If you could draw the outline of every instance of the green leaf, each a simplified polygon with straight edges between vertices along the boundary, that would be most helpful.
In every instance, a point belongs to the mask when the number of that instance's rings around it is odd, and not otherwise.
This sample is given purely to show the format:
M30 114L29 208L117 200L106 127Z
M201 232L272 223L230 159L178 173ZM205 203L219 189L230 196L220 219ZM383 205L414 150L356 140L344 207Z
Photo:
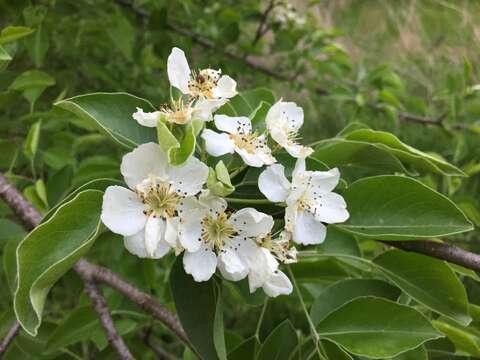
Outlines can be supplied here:
M35 31L35 30L28 27L22 26L8 26L2 30L0 34L0 45L14 41L15 41L21 38L29 35Z
M4 47L0 45L0 71L4 70L12 59L11 55L6 51Z
M181 323L191 343L201 358L211 360L218 359L216 350L214 337L215 331L215 316L217 309L217 301L215 291L215 284L212 279L206 282L195 282L192 277L184 272L182 258L180 255L176 260L171 270L170 277L170 285L177 313ZM194 300L194 306L191 305Z
M230 180L230 176L228 170L222 161L220 161L216 164L215 169L209 168L209 173L207 181L207 186L215 195L223 197L230 195L235 189Z
M227 352L225 340L225 336L223 314L223 302L221 296L221 290L217 288L217 296L218 300L217 301L214 322L213 342L219 359L222 360L227 360Z
M228 354L228 360L236 360L255 359L255 354L256 348L260 345L256 337L252 336L240 344L235 348Z
M471 230L472 226L465 216L453 202L443 195L433 190L416 180L407 177L386 175L361 179L352 184L343 194L348 206L350 217L346 223L336 226L344 230L360 236L384 240L410 240L443 236L465 232Z
M37 152L40 137L41 125L42 124L41 120L39 120L31 126L24 144L24 153L27 158L32 162Z
M390 359L391 360L428 360L428 355L426 350L424 346L421 346L417 348L403 353L395 357Z
M136 31L127 19L117 7L114 14L108 18L105 24L106 31L115 46L119 49L126 59L131 61L133 58L133 49L135 38Z
M229 101L229 102L217 112L220 113L232 116L245 116L253 118L261 106L262 102L272 105L275 101L275 97L271 90L264 88L258 88L246 91L240 93Z
M401 172L408 173L408 172L399 160L394 156L384 149L374 144L358 141L339 139L323 141L317 145L314 152L311 156L315 159L321 161L330 167L341 166L348 167L356 169L361 168L378 172L385 173Z
M411 297L420 303L428 307L434 311L446 316L466 326L470 323L472 319L469 314L466 290L451 268L443 261L419 254L397 250L392 250L384 253L374 259L374 263L381 266L381 268L387 277Z
M378 358L394 357L401 353L415 348L427 341L441 337L426 318L415 309L383 299L371 297L365 297L352 300L327 316L317 327L320 335L338 344L350 352L356 355Z
M156 140L156 136L155 129L142 126L132 118L132 114L136 111L136 107L141 107L145 112L150 112L155 110L152 104L146 100L140 98L126 93L94 93L82 95L59 101L53 105L71 112L84 120L94 124L102 130L118 143L128 148L132 148L141 144Z
M322 340L323 347L327 356L328 359L333 360L353 360L353 358L345 351L339 346L336 344L332 342L326 340Z
M48 74L44 72L36 70L29 70L19 75L10 86L9 89L12 90L21 91L23 95L28 101L30 103L31 111L33 113L33 108L36 101L39 98L46 88L55 85L56 82L54 78Z
M157 124L157 132L158 142L163 151L167 154L170 164L177 165L183 164L193 154L196 145L195 126L193 123L186 126L183 133L180 130L178 139L169 128L167 123L161 120Z
M324 318L337 309L348 302L358 297L371 296L386 298L392 300L396 300L400 294L399 290L393 286L381 280L369 279L345 279L331 285L327 288L317 297L312 305L310 314L314 324L318 325Z
M14 300L14 307L18 321L29 334L35 336L40 325L46 297L53 284L71 268L79 258L89 250L98 233L100 225L100 216L103 192L95 190L85 190L70 201L64 204L52 215L50 219L37 227L21 242L17 250L18 278L18 285Z
M256 360L289 360L292 353L296 350L298 343L297 335L295 329L289 320L285 320L273 330L265 340L260 349Z
M61 348L69 346L76 343L90 339L92 332L100 326L97 314L93 311L92 306L88 305L79 307L71 312L57 327L50 335L47 344L47 351L51 352Z
M453 165L438 157L426 153L416 149L402 142L394 135L390 133L381 131L377 131L369 129L361 129L350 132L344 136L346 139L366 142L374 144L383 148L403 162L412 165L417 169L436 173L444 175L459 176L466 176L464 172Z
M476 334L470 331L470 329L462 326L450 323L450 322L438 320L433 320L432 322L436 328L448 337L455 345L456 353L470 355L476 357L480 357L480 337Z

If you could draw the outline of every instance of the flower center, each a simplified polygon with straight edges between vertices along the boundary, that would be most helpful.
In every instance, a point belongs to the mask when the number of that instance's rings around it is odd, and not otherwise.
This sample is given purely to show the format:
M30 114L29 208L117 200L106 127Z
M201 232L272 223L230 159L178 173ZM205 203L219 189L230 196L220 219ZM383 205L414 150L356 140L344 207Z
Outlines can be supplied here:
M254 133L234 134L229 134L230 138L234 141L235 146L238 148L243 149L249 153L252 154L260 149L264 149L266 146L266 141L258 139L258 135L255 131Z
M148 181L148 184L142 186L142 188L137 188L137 193L141 198L143 203L147 205L149 209L145 211L145 215L153 215L165 218L175 216L176 206L180 198L178 194L171 189L171 185L167 182L158 181L155 177L151 177Z
M269 234L265 237L257 240L258 245L267 249L280 261L286 263L292 263L297 261L296 249L290 246L291 242L285 232L282 232L278 238L273 239L271 234Z
M228 215L224 213L220 213L216 218L208 214L202 221L202 233L201 237L204 242L212 245L217 251L221 250L226 240L233 237L236 232L234 228L228 221Z
M197 73L193 72L189 81L188 86L191 96L195 97L200 96L210 99L214 98L213 89L216 87L221 74L221 70L217 71L212 69L204 69Z
M180 99L172 101L172 105L170 106L166 105L162 106L161 111L163 115L167 118L167 121L177 124L185 124L190 120L192 112L191 103L184 103L181 97Z

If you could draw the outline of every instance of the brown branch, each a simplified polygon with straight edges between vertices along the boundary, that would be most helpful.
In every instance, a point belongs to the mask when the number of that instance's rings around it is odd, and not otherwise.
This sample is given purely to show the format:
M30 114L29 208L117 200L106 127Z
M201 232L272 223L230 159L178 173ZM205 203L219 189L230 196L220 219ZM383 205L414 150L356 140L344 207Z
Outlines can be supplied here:
M3 354L7 349L8 347L15 337L19 332L20 328L20 324L16 320L15 322L11 327L6 335L2 340L0 344L0 358L1 358Z
M101 324L107 337L108 341L117 352L121 360L133 360L134 358L130 352L122 338L118 333L115 327L111 316L107 306L106 301L102 294L100 289L97 284L95 279L91 275L90 273L82 271L82 269L77 263L74 267L74 269L82 279L84 283L84 291L90 299L91 303L99 318Z
M421 240L417 241L382 241L384 244L398 248L403 250L422 254L456 264L475 271L480 271L480 255L470 252L458 247L444 243L428 240Z
M268 30L267 20L270 13L275 7L275 0L270 0L269 4L265 10L262 14L260 21L258 25L254 39L252 42L252 46L255 46L259 40L263 37Z
M90 263L88 260L81 258L73 268L81 277L86 276L90 277L99 282L104 283L115 289L126 296L133 302L146 311L152 314L152 316L162 323L179 337L186 345L191 346L184 330L177 317L148 294L143 292L126 281L109 269ZM5 177L0 172L0 196L21 220L26 228L30 230L34 228L41 220L41 215L22 195L13 185L9 184ZM7 344L11 342L11 338Z
M188 339L177 317L165 307L159 303L150 295L141 291L107 268L93 264L82 258L77 263L75 267L84 273L87 273L98 281L106 284L124 295L140 307L165 325L183 341L187 344L189 344Z

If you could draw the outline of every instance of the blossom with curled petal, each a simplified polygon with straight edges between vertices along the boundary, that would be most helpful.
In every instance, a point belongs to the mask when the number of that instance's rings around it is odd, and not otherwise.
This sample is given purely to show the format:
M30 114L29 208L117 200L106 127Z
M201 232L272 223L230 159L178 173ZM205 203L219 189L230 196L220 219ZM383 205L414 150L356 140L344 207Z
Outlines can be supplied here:
M211 100L222 99L228 99L233 97L237 94L236 89L236 83L232 78L227 75L222 75L220 70L208 69L204 69L197 71L192 71L190 68L184 52L181 49L174 47L169 56L167 62L167 71L169 80L171 85L179 90L184 94L194 98Z
M303 109L295 104L294 102L283 102L281 99L270 108L266 116L266 125L269 132L274 141L278 143L282 147L292 156L296 158L307 158L313 151L313 149L302 145L297 142L298 138L298 133L304 121L304 116Z
M266 135L260 135L256 132L253 132L251 122L248 117L232 117L224 115L216 115L214 119L217 129L225 132L218 133L206 128L202 133L202 137L205 141L206 151L213 156L220 156L229 153L235 152L239 154L247 165L254 167L259 167L272 164L276 162L267 143Z
M123 157L121 165L121 172L129 189L119 186L111 186L106 189L103 200L101 218L104 224L113 232L124 236L124 244L129 252L143 258L159 258L163 256L173 247L178 251L176 226L178 222L178 211L182 204L190 198L199 193L208 177L208 167L192 156L181 166L170 165L165 154L156 143L147 143L141 145Z
M285 213L285 229L292 234L293 241L300 244L318 244L324 241L326 234L326 228L324 224L339 223L346 221L349 216L344 198L333 191L341 178L337 168L326 171L305 171L305 159L299 158L293 171L291 183L285 176L283 165L275 164L270 166L259 175L259 190L272 202L285 202L287 206Z

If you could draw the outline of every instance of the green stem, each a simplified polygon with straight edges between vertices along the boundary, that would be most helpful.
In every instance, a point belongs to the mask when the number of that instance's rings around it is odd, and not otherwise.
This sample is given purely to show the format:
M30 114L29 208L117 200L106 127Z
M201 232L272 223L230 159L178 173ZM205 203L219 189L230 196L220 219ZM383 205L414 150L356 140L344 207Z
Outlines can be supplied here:
M228 175L230 175L230 179L232 179L243 171L247 168L247 165L242 165L231 173Z
M228 198L228 197L224 199L230 203L249 204L275 204L266 199L250 199L232 198Z
M305 303L302 295L290 266L288 264L287 267L293 285L301 304L303 310L310 328L310 330L316 349L318 355L321 360L326 360L325 351L320 341L320 337L312 320L310 316Z
M268 303L268 298L266 298L260 314L257 325L255 333L255 337L259 342L260 340L259 335L261 327L267 307Z

